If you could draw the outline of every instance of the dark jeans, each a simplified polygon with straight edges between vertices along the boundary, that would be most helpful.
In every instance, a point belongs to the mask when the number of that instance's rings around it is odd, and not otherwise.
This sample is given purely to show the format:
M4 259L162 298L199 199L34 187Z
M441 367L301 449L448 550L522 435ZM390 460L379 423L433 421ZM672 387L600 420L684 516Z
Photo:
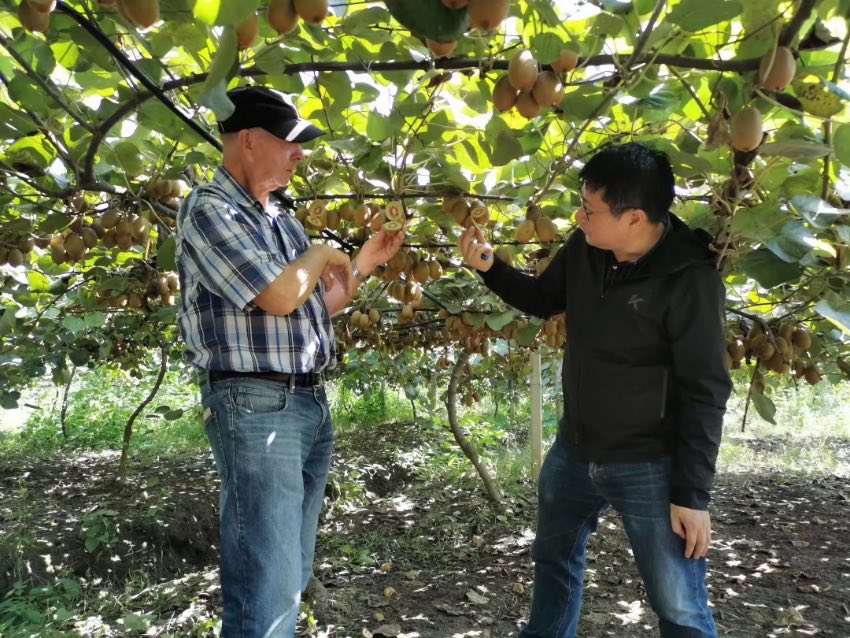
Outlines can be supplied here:
M324 388L316 387L291 389L274 382L247 378L220 381L201 386L206 428L222 484L220 499L221 553L221 582L224 606L222 624L222 638L290 638L294 636L301 592L305 589L311 575L317 526L329 469L333 440L332 429Z
M684 541L672 531L670 519L670 478L672 463L670 457L653 462L604 464L586 461L579 452L557 441L548 453L541 471L538 488L539 508L537 531L532 553L536 565L531 616L528 624L520 634L521 638L571 638L576 636L582 602L587 540L597 527L599 516L611 506L620 514L653 610L658 615L661 636L665 638L715 638L717 634L708 602L705 559L696 560L684 558Z

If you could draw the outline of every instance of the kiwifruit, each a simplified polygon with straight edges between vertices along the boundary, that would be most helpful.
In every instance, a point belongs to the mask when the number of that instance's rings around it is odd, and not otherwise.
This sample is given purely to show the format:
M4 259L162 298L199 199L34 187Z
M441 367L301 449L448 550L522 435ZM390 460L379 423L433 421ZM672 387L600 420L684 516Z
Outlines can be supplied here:
M541 215L534 223L537 236L542 243L549 243L555 240L556 234L556 227L553 221L544 215Z
M392 221L397 221L401 222L405 220L405 216L404 207L401 201L389 201L384 210L384 214L387 220Z
M477 199L473 199L470 203L469 208L469 216L476 225L483 226L489 221L489 212L485 203L481 200Z
M371 308L368 312L369 321L373 324L377 324L380 320L381 316L379 311L375 308Z
M22 25L28 30L34 32L44 32L49 28L51 14L48 12L43 12L36 9L26 0L21 0L17 10L17 16Z
M439 280L442 276L443 272L442 267L438 261L434 260L434 261L429 262L429 268L430 278L434 280Z
M518 243L529 243L535 234L535 223L529 220L525 220L518 225L515 232L515 238Z
M336 230L340 227L341 219L338 210L329 210L326 214L326 227L331 230Z
M270 0L267 13L267 19L271 27L280 35L285 35L294 31L298 24L300 17L296 11L292 0Z
M513 261L513 257L511 252L508 248L504 246L499 246L494 252L495 257L499 259L508 265L512 265Z
M469 0L441 0L443 4L447 7L451 9L455 9L456 10L464 8L469 4Z
M441 42L429 39L426 39L426 44L434 57L447 57L457 48L457 41Z
M731 141L732 147L739 151L748 152L757 148L761 143L763 135L761 113L754 107L747 107L737 112L732 118L731 125Z
M469 0L468 7L470 28L485 32L495 31L507 17L510 10L511 0Z
M502 75L497 81L494 87L492 97L493 104L496 109L501 112L507 112L515 106L517 99L519 95L519 91L514 87L507 75Z
M16 267L21 266L24 262L24 254L17 248L13 248L8 251L6 258L6 262L11 266Z
M517 99L516 108L519 113L527 119L533 119L540 115L541 107L535 100L533 96L530 92L525 93L521 93Z
M542 210L540 206L536 204L532 204L527 207L526 211L525 218L530 221L536 221L542 214Z
M538 64L532 53L527 49L521 49L510 61L508 67L508 78L512 86L520 92L530 91L534 85L538 75Z
M809 364L805 369L804 374L805 380L811 385L815 385L821 380L821 376L819 371L815 364Z
M249 17L235 25L235 31L237 38L237 46L238 50L244 50L250 48L257 41L259 30L259 22L257 13L252 13Z
M579 57L577 51L566 49L562 50L557 60L552 63L552 67L555 72L562 76L576 67Z
M64 247L69 261L74 262L80 261L86 253L86 245L81 235L75 233L71 233L64 239Z
M329 6L328 0L294 0L294 7L297 14L307 23L316 25L321 24L323 20L327 17Z
M535 82L532 88L532 94L536 102L543 107L551 107L560 104L564 96L564 86L561 81L555 73L550 71L544 71L539 73Z
M395 234L402 230L404 226L402 222L397 221L393 220L390 220L383 222L381 228L387 233L391 234Z
M812 343L810 332L804 328L798 328L792 333L791 342L794 346L806 351L810 350Z
M761 60L758 73L759 83L765 88L772 91L781 91L789 85L796 72L796 63L792 52L788 47L779 46L764 55Z
M55 9L56 5L56 0L26 0L36 11L43 12L51 12Z
M119 8L123 9L123 14L134 24L144 29L149 28L159 20L159 4L158 0L118 0L118 4Z
M35 240L31 237L27 237L21 239L18 244L17 248L24 254L31 252L35 246Z

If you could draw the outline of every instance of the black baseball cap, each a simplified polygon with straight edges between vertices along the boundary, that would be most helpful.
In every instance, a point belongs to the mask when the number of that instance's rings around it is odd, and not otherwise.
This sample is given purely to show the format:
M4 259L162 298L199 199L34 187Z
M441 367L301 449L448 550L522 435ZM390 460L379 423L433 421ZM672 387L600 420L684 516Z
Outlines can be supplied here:
M225 120L219 122L218 126L220 133L229 133L256 127L262 128L286 142L304 143L324 134L322 130L300 117L295 107L288 96L264 86L248 85L229 90L227 95L236 107L233 114Z

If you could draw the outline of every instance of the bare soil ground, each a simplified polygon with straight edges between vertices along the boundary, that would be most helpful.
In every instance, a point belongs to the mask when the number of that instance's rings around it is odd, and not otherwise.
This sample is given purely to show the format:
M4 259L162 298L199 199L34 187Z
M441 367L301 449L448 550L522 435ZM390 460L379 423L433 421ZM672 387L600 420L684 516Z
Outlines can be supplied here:
M475 479L438 483L426 481L399 454L417 436L413 426L396 426L393 441L387 440L388 425L340 442L319 538L315 573L326 589L302 620L301 631L314 636L490 637L514 636L529 614L532 585L531 546L536 506L531 485L507 490L517 495L498 506L488 505ZM0 600L23 587L57 586L57 580L70 576L117 603L99 608L90 601L74 610L72 635L131 635L122 618L131 613L146 617L147 636L212 636L221 601L217 578L217 483L211 458L204 454L178 461L153 459L133 465L128 482L116 482L117 457L108 453L35 462L24 459L0 459ZM721 636L850 636L850 488L846 477L720 474L713 509L715 532L711 553L709 585ZM608 514L592 540L580 637L653 636L658 632L617 516Z

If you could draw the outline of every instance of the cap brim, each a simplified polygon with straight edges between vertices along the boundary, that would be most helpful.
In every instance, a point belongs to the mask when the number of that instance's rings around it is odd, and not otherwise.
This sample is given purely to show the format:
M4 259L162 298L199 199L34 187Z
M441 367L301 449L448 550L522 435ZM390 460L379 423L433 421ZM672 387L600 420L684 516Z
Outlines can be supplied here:
M305 143L326 133L314 125L305 120L300 119L293 122L292 121L283 123L270 132L285 141L296 143Z

